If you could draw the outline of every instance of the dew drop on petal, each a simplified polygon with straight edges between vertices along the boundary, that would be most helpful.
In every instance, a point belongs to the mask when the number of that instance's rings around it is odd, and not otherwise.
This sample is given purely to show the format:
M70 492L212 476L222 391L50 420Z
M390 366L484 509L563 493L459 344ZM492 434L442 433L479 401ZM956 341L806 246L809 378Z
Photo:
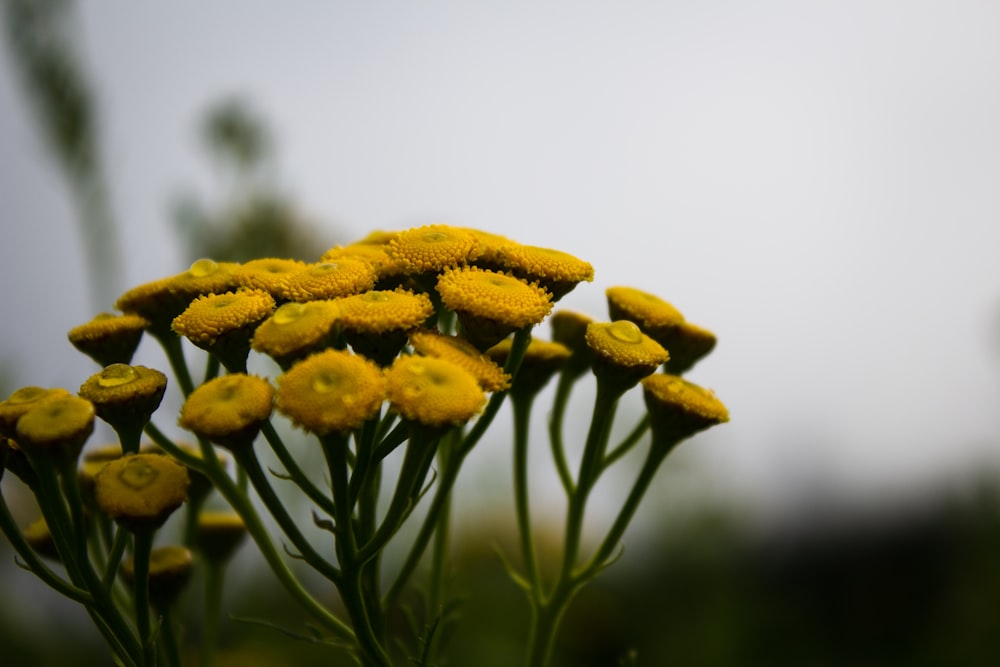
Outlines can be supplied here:
M190 275L195 278L204 277L210 275L218 270L218 264L213 260L207 258L203 258L195 261L191 266L189 270Z
M304 304L298 303L288 303L281 306L274 314L272 319L276 325L288 324L298 320L305 314L306 308Z
M323 394L330 393L336 390L340 384L338 376L330 373L323 372L318 374L312 379L311 384L312 388L315 392Z
M125 485L135 490L141 490L152 484L160 473L152 467L145 463L137 462L133 462L121 469L117 475L120 481Z
M97 380L99 386L107 388L120 386L138 379L139 373L132 367L128 365L120 363L116 363L110 365L103 370Z
M611 324L608 330L611 336L622 342L635 344L641 342L642 338L642 332L636 324L627 320L620 320Z

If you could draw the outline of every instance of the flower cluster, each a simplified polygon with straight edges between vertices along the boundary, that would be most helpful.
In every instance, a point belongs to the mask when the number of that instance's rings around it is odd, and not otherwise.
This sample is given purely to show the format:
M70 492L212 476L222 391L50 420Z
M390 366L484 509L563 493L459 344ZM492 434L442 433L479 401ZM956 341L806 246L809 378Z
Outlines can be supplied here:
M462 227L431 225L402 231L374 233L355 243L328 249L313 263L271 257L238 264L199 260L183 273L137 286L117 299L117 314L103 314L69 332L70 342L103 367L75 392L27 386L0 403L0 477L8 469L34 492L43 516L22 530L2 504L2 527L26 566L49 585L88 608L120 665L178 664L179 647L170 611L194 568L205 565L208 578L201 664L211 663L223 566L248 533L281 584L333 641L350 647L364 665L404 664L386 622L432 543L432 573L445 568L451 492L465 459L487 431L508 394L514 409L514 508L520 537L521 570L511 573L526 591L533 611L527 664L546 665L559 619L574 592L607 565L657 467L675 444L729 417L714 394L680 377L715 346L715 337L654 295L623 286L607 289L608 321L554 308L561 297L595 276L591 264L559 250L524 245L498 235ZM552 379L557 378L550 424L552 460L567 497L563 566L546 582L535 551L528 503L527 438L532 403ZM589 493L601 475L648 436L650 445L635 485L603 542L584 560L581 533ZM145 331L159 342L184 400L175 424L195 437L197 445L181 445L158 427L158 411L168 378L159 370L129 364ZM571 471L562 429L571 388L589 372L598 386L587 440L577 448L580 470ZM341 617L312 595L289 568L279 542L337 588L346 617ZM640 384L649 410L625 442L608 446L617 400ZM408 520L419 523L400 567L384 588L380 556ZM283 422L302 432L326 460L318 472L284 441L294 433ZM294 485L311 508L301 517L271 487L275 478ZM86 447L96 419L107 421L120 437L113 447ZM196 384L183 348L189 344L205 352L205 370ZM173 513L186 505L178 543L164 545ZM256 455L264 441L283 467L268 474ZM446 593L441 577L432 575L430 597L439 604ZM273 537L258 513L265 508L281 534ZM305 536L301 527L310 520L326 537ZM532 334L551 315L549 340ZM55 558L62 573L42 560ZM423 500L427 512L412 512Z

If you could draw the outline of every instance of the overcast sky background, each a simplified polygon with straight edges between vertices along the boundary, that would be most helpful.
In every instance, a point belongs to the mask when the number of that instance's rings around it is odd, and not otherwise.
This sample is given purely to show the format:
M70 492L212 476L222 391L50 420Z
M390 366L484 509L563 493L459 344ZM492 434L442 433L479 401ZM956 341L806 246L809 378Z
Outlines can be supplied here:
M913 496L1000 464L1000 4L992 1L524 2L322 2L284 3L185 0L166 3L81 2L82 52L100 104L104 156L126 255L123 288L184 270L168 209L174 195L190 188L214 194L196 128L203 111L225 95L242 94L269 120L277 136L280 182L308 214L346 242L370 231L441 222L495 231L527 244L561 248L595 264L596 280L567 297L563 305L604 318L604 288L629 284L658 294L721 337L717 351L692 372L691 379L714 389L731 410L732 422L681 448L666 478L710 496L777 511L811 493L827 493L862 504ZM67 191L34 129L5 49L0 50L0 328L0 361L16 383L77 387L94 368L65 341L65 331L93 315ZM475 461L507 460L499 444ZM155 362L155 346L145 344L142 358Z

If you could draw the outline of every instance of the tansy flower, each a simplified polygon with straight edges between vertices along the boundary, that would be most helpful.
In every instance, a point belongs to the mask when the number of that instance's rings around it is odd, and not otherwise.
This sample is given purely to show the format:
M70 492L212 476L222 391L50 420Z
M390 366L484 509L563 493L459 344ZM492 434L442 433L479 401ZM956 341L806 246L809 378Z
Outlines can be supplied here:
M483 391L488 392L502 391L510 387L511 377L504 372L502 367L480 352L469 342L459 337L442 334L436 331L424 329L412 332L409 338L410 344L418 354L447 360L463 368L475 377Z
M18 444L30 454L32 449L65 461L75 461L94 428L95 412L94 405L84 399L67 393L49 397L38 402L18 419L15 438Z
M565 372L572 377L578 377L591 368L593 354L586 341L586 329L594 320L588 316L574 311L561 310L554 313L549 320L553 341L566 346L573 353L566 363Z
M244 540L247 530L243 519L237 514L231 511L202 511L198 517L194 539L195 544L206 560L218 563L228 560Z
M479 256L475 260L476 264L484 268L500 268L499 256L503 247L516 243L508 238L500 235L472 228L462 228L462 229L476 237L479 242L480 250Z
M150 323L140 315L103 313L96 316L89 322L71 329L68 334L69 341L80 351L88 355L103 367L115 363L129 363L134 355L145 329Z
M500 341L515 330L539 323L549 314L552 304L549 293L534 283L529 283L507 274L470 266L445 271L438 279L437 290L445 306L456 312L466 337L478 348L484 350Z
M516 395L532 396L542 389L556 372L560 370L572 355L572 351L563 344L531 337L521 364L513 381L512 392ZM486 354L498 364L505 365L514 341L508 337L488 350Z
M641 380L655 443L659 442L669 446L712 426L729 421L728 411L722 402L710 391L676 376L664 374L653 374Z
M359 293L372 288L377 277L376 270L370 262L356 258L344 258L336 261L313 264L300 271L288 275L278 288L278 293L281 298L292 301L302 302L320 299L330 299Z
M161 402L167 382L166 376L159 371L141 366L131 366L124 364L113 364L91 377L80 387L79 395L93 403L98 416L112 426L124 439L123 431L131 431L137 437Z
M60 388L45 388L34 386L27 386L14 391L9 397L0 403L0 434L14 438L16 431L16 425L20 417L44 400L53 396L70 395L67 390Z
M611 323L591 323L587 328L585 336L587 344L594 354L594 362L593 369L599 380L604 379L612 381L623 390L632 386L642 378L652 373L669 358L667 351L651 338L645 335L635 323L627 320L619 320Z
M283 258L261 258L245 262L234 269L234 275L237 282L241 287L266 291L273 296L280 294L280 286L289 275L300 271L306 268L306 263L299 260Z
M183 546L170 545L153 549L150 554L148 577L148 591L149 601L153 608L162 613L174 603L190 579L193 569L193 553ZM122 575L129 584L134 584L135 567L132 559L127 559L122 565Z
M186 468L168 457L151 454L133 454L111 461L96 475L94 485L95 499L101 510L113 520L131 530L155 529L162 525L173 511L186 500L189 481Z
M405 344L407 332L424 323L435 312L430 299L425 293L415 294L409 291L398 290L394 291L374 290L336 300L342 314L338 321L347 341L355 351L383 366L389 365Z
M651 332L672 327L683 321L683 315L673 306L655 295L630 287L610 287L606 291L610 316L612 320L630 320L639 325L642 330L653 336Z
M715 347L717 340L715 334L708 330L688 322L684 321L673 327L663 339L658 341L670 351L670 358L666 367L667 371L675 375L681 375L689 370L701 359L710 353Z
M387 393L391 406L407 420L426 426L437 428L455 426L465 423L483 409L486 399L475 378L467 371L447 360L418 356L400 356L387 373Z
M389 241L388 248L389 254L404 274L434 273L472 261L479 255L479 241L473 234L461 228L444 225L429 225L402 231Z
M307 431L321 435L354 429L376 414L385 397L385 379L379 367L365 358L343 350L329 350L314 355L298 363L278 379L277 409L290 418L295 425Z
M205 349L210 348L222 336L241 329L254 328L273 312L276 303L269 293L258 289L242 289L237 291L203 296L194 300L185 311L174 319L172 325L175 332L186 337L196 345Z
M336 246L327 250L321 257L320 261L326 263L335 263L344 259L363 260L371 264L376 274L378 281L395 276L401 272L400 266L390 257L387 245L380 244L359 242L348 246Z
M287 369L294 362L321 348L325 348L333 342L336 324L340 313L340 307L332 300L319 300L302 303L293 302L284 304L257 328L251 343L253 349L271 356L283 369Z
M211 442L233 450L252 445L263 422L267 420L271 413L274 395L274 390L266 379L240 373L231 373L206 382L193 391L182 406L178 422L182 427Z
M551 293L553 301L557 301L582 281L593 281L594 270L591 264L559 250L523 245L514 243L501 247L497 252L497 258L501 266L516 276L531 281L536 281Z
M191 503L199 503L207 497L214 487L209 478L202 472L192 467L188 467L189 486L188 491L188 498ZM178 442L177 447L187 454L197 459L201 459L203 455L201 448L190 443ZM170 457L171 455L157 444L147 443L140 448L140 453L145 453ZM216 460L221 467L225 467L228 462L228 456L220 450L213 449Z
M139 314L150 322L150 331L158 335L168 333L171 321L178 315L197 297L202 295L222 293L237 288L234 272L238 264L227 262L219 263L209 259L199 259L193 263L187 271L168 278L161 279L140 285L129 290L119 297L115 307L122 312Z

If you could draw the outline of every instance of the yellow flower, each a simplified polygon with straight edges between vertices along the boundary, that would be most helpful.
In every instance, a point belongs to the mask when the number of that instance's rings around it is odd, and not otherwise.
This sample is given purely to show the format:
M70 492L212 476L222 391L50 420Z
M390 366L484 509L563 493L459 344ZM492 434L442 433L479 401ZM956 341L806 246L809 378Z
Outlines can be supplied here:
M554 313L548 322L552 329L552 337L555 342L565 345L573 353L566 364L565 371L572 377L578 377L583 373L591 368L593 354L586 342L586 329L594 320L588 316L574 311L561 310Z
M486 399L475 378L467 371L447 360L415 356L403 356L398 358L387 373L387 393L391 406L406 419L426 426L438 428L461 425L483 410Z
M442 334L436 331L424 329L412 332L409 337L410 345L420 354L449 361L459 366L473 375L484 392L502 391L510 387L511 377L504 372L502 367L480 352L469 342L459 337Z
M480 255L475 259L476 264L484 268L500 268L500 253L503 248L516 242L504 236L472 228L462 228L462 229L470 233L478 239L480 248Z
M360 242L346 246L336 246L327 250L321 257L320 261L326 263L335 263L344 259L363 260L371 264L376 274L378 280L391 277L400 273L400 266L390 257L387 245L372 243Z
M635 322L646 332L671 327L683 321L683 316L675 307L655 295L630 287L611 287L606 290L610 316L612 320L629 320Z
M689 370L701 359L710 353L715 347L717 340L715 334L708 330L688 322L684 321L671 329L668 334L658 341L668 349L671 357L666 367L669 372L675 375L681 375Z
M150 324L145 318L134 314L118 314L103 313L96 316L89 322L71 329L68 334L69 341L80 351L88 355L103 367L115 363L129 363L134 355L145 329Z
M18 419L15 438L19 445L30 453L31 449L64 460L76 460L94 427L95 411L93 404L87 400L68 394L54 395L39 401Z
M500 248L497 253L500 264L514 275L523 279L536 281L551 293L553 301L557 301L582 281L593 281L594 270L591 264L562 251L513 243Z
M640 379L652 373L669 359L667 351L653 339L643 333L635 323L627 320L620 320L610 323L591 323L586 330L586 341L594 356L594 371L598 378L611 379L625 388L633 385Z
M300 271L288 275L278 288L278 292L281 298L293 301L302 302L320 299L330 299L359 293L372 288L378 276L373 265L366 260L355 258L344 258L336 261L314 264Z
M80 387L79 395L93 403L99 417L110 424L120 433L122 429L135 428L139 433L144 428L152 414L159 407L168 379L160 371L142 366L131 366L124 364L113 364L91 377Z
M333 300L318 300L304 303L290 302L281 306L257 328L251 343L254 350L267 354L276 360L285 370L295 361L331 344L335 335L340 309Z
M729 421L728 410L712 391L689 382L677 376L662 374L655 374L642 379L645 400L649 413L655 442L673 444L711 426Z
M158 335L168 332L173 319L178 315L197 297L202 295L226 292L238 286L234 273L238 265L234 263L218 263L210 259L199 259L193 263L188 270L172 277L160 279L134 287L121 295L116 303L116 308L122 312L139 314L150 322L150 330Z
M170 545L153 549L150 554L148 577L148 593L150 604L160 612L167 610L176 600L190 579L193 569L193 553L183 546ZM122 573L127 583L134 584L134 562L128 558L122 565Z
M213 483L203 472L192 467L188 467L189 486L188 491L189 502L196 503L205 499L214 488ZM187 454L197 459L202 459L203 455L201 448L193 444L184 442L176 442L176 446ZM140 449L140 453L145 453L171 457L169 453L156 444L146 443ZM218 466L225 467L228 463L228 456L220 450L213 449Z
M407 230L400 233L390 240L388 246L390 256L405 274L434 273L472 261L479 255L479 242L476 236L461 228L444 225L430 225Z
M515 330L541 322L551 312L552 304L549 292L534 283L529 283L505 273L481 269L475 266L446 270L437 281L437 290L445 306L456 312L467 338L479 349L487 349L501 340Z
M194 538L196 546L206 559L213 562L223 562L229 559L245 538L247 531L244 521L239 515L231 511L204 511L199 514Z
M193 391L182 406L178 422L181 426L214 443L232 449L251 446L263 422L267 420L271 413L274 395L274 390L266 379L240 373L231 373L206 382Z
M240 330L253 329L273 312L275 305L274 300L269 293L258 289L242 289L237 291L202 296L194 300L187 309L174 319L172 325L174 331L187 338L196 345L203 348L211 348L221 336Z
M131 530L155 529L163 524L172 512L186 500L189 481L186 468L168 457L152 454L133 454L108 462L95 477L95 499L101 510L113 520Z
M404 290L373 290L335 300L341 312L339 322L343 330L365 334L379 334L391 331L410 330L423 324L433 313L433 306L428 295L421 293L417 294Z
M67 390L60 388L45 388L34 386L26 386L15 391L5 400L0 403L0 434L13 438L16 432L16 425L20 417L46 399L55 396L66 396L70 395Z
M291 419L294 424L307 431L321 435L330 433L347 431L357 427L376 414L385 397L385 379L379 367L363 357L341 350L328 350L312 356L298 363L278 379L277 409Z
M521 364L513 381L512 392L530 397L540 391L556 372L562 368L572 355L572 351L565 345L532 337L527 347ZM498 364L505 365L514 341L508 337L488 350L486 354Z
M290 275L306 268L306 263L300 260L281 258L261 258L245 262L234 269L234 275L237 282L241 287L266 291L273 296L280 294L280 287L284 280Z

